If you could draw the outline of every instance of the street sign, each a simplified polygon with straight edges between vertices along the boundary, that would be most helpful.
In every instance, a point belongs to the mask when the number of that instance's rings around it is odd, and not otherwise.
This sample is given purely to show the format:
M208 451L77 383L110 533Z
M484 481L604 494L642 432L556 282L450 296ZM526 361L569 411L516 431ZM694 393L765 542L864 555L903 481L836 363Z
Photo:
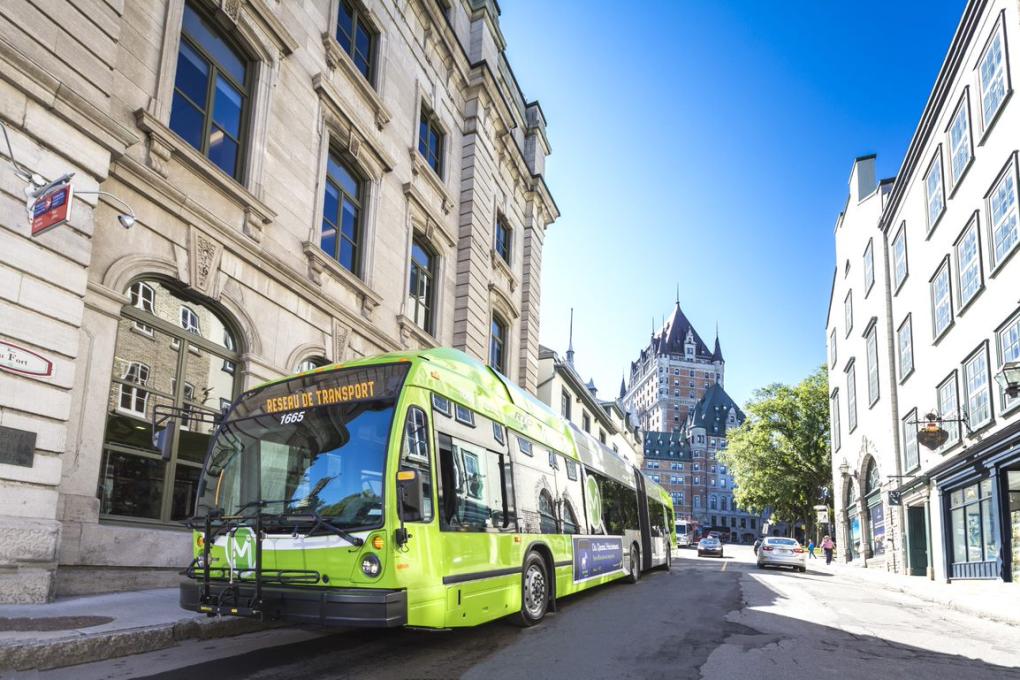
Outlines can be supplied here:
M901 506L901 492L893 490L888 492L888 504L891 506Z
M68 221L70 214L73 196L73 188L68 182L57 186L47 191L36 199L31 208L31 219L32 237L37 236Z
M52 375L52 362L36 353L5 341L0 341L0 369L6 370L26 375L45 377Z

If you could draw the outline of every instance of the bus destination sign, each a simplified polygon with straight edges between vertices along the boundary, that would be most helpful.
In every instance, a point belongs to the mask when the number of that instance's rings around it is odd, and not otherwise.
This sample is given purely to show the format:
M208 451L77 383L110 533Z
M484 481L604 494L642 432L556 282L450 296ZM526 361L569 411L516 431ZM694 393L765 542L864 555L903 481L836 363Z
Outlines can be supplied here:
M275 415L306 409L350 403L376 400L395 399L398 395L409 368L407 362L380 366L359 367L314 373L267 386L246 395L229 418L234 419L263 415Z

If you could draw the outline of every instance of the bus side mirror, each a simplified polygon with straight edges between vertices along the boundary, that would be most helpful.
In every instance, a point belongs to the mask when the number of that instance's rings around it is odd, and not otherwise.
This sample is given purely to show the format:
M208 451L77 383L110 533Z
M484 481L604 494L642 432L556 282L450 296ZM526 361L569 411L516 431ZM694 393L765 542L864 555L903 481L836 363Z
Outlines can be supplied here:
M397 472L397 484L399 503L398 508L401 520L407 522L421 521L423 519L424 479L416 470L404 469Z
M167 421L166 426L162 429L157 431L153 438L154 447L159 451L161 456L164 461L169 461L172 453L173 440L177 425L176 421L171 419Z

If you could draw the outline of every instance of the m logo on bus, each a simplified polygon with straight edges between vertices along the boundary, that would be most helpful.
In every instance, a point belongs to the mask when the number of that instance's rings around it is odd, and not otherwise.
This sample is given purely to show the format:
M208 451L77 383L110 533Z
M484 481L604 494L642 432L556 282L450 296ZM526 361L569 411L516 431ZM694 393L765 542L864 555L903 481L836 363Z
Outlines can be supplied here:
M593 531L599 529L602 525L602 500L600 491L597 480L594 477L588 476L586 486L586 491L589 523Z
M228 534L226 544L226 558L231 570L247 570L253 568L255 557L255 535L253 529L249 527L241 527Z

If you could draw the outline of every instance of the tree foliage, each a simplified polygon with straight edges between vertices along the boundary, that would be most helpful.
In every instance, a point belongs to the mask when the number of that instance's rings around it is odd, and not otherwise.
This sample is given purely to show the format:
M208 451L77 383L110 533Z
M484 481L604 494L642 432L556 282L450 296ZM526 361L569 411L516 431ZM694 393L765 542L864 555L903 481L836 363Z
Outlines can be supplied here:
M728 445L722 457L730 467L736 483L735 500L740 507L756 512L770 509L776 521L806 521L810 527L814 521L813 505L828 504L828 490L831 484L831 459L829 429L829 399L826 369L821 367L797 385L789 386L777 383L756 390L746 409L747 418L743 424L728 433Z

